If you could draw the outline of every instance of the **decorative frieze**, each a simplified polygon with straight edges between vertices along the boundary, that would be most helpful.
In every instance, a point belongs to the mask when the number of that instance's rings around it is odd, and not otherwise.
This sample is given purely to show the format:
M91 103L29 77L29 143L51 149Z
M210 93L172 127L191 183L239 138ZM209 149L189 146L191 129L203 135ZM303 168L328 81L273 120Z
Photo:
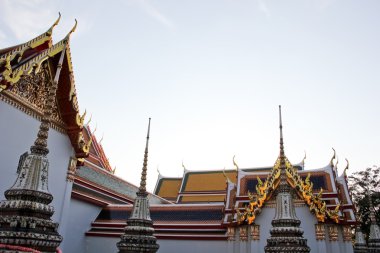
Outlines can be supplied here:
M260 240L260 225L254 224L255 225L251 225L250 228L251 239L254 240Z
M230 241L235 241L235 228L233 227L228 227L227 234L227 240Z
M248 239L248 233L247 228L246 226L243 226L239 227L240 242L241 241L247 241Z
M332 241L338 241L338 227L334 225L330 225L329 227L328 225L328 230L329 240Z
M315 224L315 232L317 241L320 240L325 240L325 224Z
M347 242L352 241L352 230L350 226L343 226L343 241Z

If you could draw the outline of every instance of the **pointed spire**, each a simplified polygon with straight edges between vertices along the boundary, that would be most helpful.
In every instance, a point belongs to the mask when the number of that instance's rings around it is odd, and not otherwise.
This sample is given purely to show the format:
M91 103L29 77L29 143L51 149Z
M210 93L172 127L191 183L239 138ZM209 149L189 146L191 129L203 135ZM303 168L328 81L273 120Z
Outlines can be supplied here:
M146 181L147 171L148 153L149 138L150 132L150 126L151 118L149 118L148 131L147 130L146 144L145 148L143 166L141 176L140 186L139 189L139 193L146 193Z
M287 171L287 159L285 155L284 148L282 125L281 105L279 105L279 117L280 139L280 153L276 163L279 163L279 167L273 169L277 170L280 169L280 180L278 188L275 190L276 204L275 216L272 222L272 227L270 230L270 236L267 240L267 244L264 249L265 253L275 253L280 251L288 253L293 252L309 253L310 249L307 245L307 239L303 238L303 231L300 227L301 222L297 217L293 197L293 190L287 182L286 169Z
M281 109L281 105L279 105L279 120L280 136L280 158L284 158L285 156L284 150L283 135L283 131L282 120Z
M49 162L47 156L49 151L47 145L49 126L51 118L53 105L55 101L59 78L63 60L65 55L66 46L64 46L61 53L54 79L51 83L48 90L43 115L37 136L33 146L30 149L31 153L25 153L20 157L18 169L18 176L13 186L4 193L6 200L0 202L0 215L2 219L0 222L0 243L30 247L37 250L50 253L55 252L62 239L58 232L58 223L54 223L51 218L54 212L54 207L49 205L54 198L48 189L48 182Z
M150 210L148 196L146 189L147 162L148 160L148 149L150 129L150 124L151 118L149 118L149 122L144 157L141 179L139 190L135 199L131 215L127 221L127 225L124 230L124 234L121 236L121 240L117 244L120 253L124 253L147 252L154 253L158 250L159 246L157 243L157 238L152 234L154 233L153 222L150 217Z

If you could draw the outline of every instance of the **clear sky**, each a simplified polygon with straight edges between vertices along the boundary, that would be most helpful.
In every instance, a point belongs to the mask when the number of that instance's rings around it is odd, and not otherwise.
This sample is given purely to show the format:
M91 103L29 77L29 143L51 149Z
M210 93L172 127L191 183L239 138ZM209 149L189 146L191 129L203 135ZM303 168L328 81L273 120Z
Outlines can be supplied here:
M163 176L182 176L182 159L188 170L231 168L233 154L240 168L270 166L275 162L279 151L278 104L283 106L285 152L292 163L301 162L306 150L306 169L318 168L327 165L332 155L332 147L336 148L339 161L339 172L344 171L346 157L350 162L350 173L379 163L380 123L380 1L376 0L198 0L117 0L113 1L41 0L0 0L0 48L24 42L44 32L57 19L59 10L62 14L60 25L54 29L54 41L58 42L73 26L74 18L78 18L78 28L71 38L71 50L79 104L82 112L86 109L92 116L92 129L97 125L96 135L99 140L104 133L103 146L112 166L117 166L116 174L135 184L139 184L148 119L152 117L148 175L148 189L153 190L157 177L157 166Z

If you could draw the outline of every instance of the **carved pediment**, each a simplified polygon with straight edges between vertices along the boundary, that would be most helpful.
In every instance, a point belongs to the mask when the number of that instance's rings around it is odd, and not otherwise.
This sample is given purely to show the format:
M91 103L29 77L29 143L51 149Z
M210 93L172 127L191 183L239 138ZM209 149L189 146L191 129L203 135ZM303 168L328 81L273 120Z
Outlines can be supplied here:
M46 99L49 87L52 80L48 64L49 63L45 62L37 73L31 73L31 74L22 76L18 82L11 86L11 88L2 92L2 94L7 98L1 98L6 102L25 112L30 115L35 117L39 119L42 117ZM62 130L64 123L61 118L59 112L57 102L55 102L52 109L52 126L57 129Z

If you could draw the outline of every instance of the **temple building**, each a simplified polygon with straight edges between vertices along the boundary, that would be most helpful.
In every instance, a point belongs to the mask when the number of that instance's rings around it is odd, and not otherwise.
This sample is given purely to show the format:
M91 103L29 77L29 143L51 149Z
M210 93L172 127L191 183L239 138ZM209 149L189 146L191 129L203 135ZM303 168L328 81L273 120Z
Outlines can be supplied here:
M282 252L347 253L354 252L352 240L353 228L358 225L347 184L346 169L339 175L334 154L323 167L305 170L305 159L295 165L286 158L281 117L280 113L280 141L279 156L273 159L274 165L257 168L240 168L234 158L230 170L189 170L185 168L182 177L169 177L159 175L153 194L146 191L146 185L148 155L149 125L140 186L136 186L116 176L102 147L85 117L86 113L80 111L76 90L70 46L70 36L75 30L77 23L59 43L53 43L53 30L60 20L60 15L58 20L45 32L27 42L0 50L0 113L5 120L0 121L1 165L0 192L5 195L0 198L0 252L54 252L58 249L65 253L144 252L182 253L205 252L225 253ZM380 239L378 222L372 214L370 242L367 248L362 232L356 229L355 252L379 252Z

